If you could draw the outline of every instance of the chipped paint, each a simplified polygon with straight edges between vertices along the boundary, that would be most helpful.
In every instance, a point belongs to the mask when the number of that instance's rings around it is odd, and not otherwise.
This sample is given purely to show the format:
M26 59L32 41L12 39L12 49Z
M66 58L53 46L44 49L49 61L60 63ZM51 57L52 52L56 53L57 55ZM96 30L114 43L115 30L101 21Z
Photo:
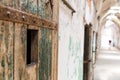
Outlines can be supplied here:
M6 21L0 21L0 80L53 80L52 77L56 77L56 74L53 75L52 72L54 69L52 71L52 62L55 63L54 65L56 66L56 63L52 61L52 52L53 42L52 35L53 30L42 28L41 30L39 27L35 26L36 27L38 27L34 29L38 29L40 33L39 34L40 39L39 42L39 58L38 58L40 62L35 64L36 65L27 67L29 66L26 63L26 57L27 39L27 29L32 25L27 25L23 24L10 22ZM26 12L41 16L43 18L48 20L52 20L53 16L53 1L51 0L0 0L1 4L5 5L6 6L13 7L16 9ZM56 48L57 50L57 47Z
M28 0L20 0L20 6L22 11L28 12Z
M38 15L39 15L43 18L45 18L44 11L45 4L45 0L38 0L38 4L39 2L38 7Z
M74 6L74 8L76 11L72 16L71 12L72 14L72 10L71 10L64 4L63 4L62 0L60 0L59 7L60 7L59 14L59 38L60 36L59 42L58 63L59 64L58 67L58 80L83 80L83 51L84 47L83 49L84 41L83 42L84 38L84 23L83 18L85 10L85 5L86 1L84 0L80 0L80 1L78 0L74 1L76 0L71 0L72 4L70 3L71 6ZM78 10L80 11L77 11Z
M37 5L37 0L28 0L28 8L29 12L33 14L37 14L38 10L37 12L38 7L37 9L38 6Z
M0 47L0 56L1 54L0 59L1 57L0 61L1 65L0 66L0 72L1 70L0 75L1 76L3 77L0 77L1 80L12 80L13 78L13 33L14 33L12 29L13 29L13 24L10 22L4 21L0 21L0 25L3 25L1 26L0 26L0 30L1 28L0 32L2 35L2 37L0 43L1 44Z
M39 44L41 52L40 53L40 62L41 60L40 65L39 76L39 80L51 80L51 73L52 63L51 65L52 61L52 50L51 52L52 48L52 41L50 37L52 33L51 34L51 30L46 29L42 29L41 32L41 37L40 46Z

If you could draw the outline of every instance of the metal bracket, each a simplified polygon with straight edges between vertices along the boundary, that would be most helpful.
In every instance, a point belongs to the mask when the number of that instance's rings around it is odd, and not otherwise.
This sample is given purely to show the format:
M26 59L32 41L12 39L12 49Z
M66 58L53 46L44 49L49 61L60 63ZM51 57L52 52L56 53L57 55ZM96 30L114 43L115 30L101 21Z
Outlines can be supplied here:
M57 24L53 22L43 19L42 19L38 16L25 12L15 9L11 8L6 6L0 5L0 20L11 21L11 22L20 23L31 25L39 27L42 27L51 29L55 30L53 29L57 29Z

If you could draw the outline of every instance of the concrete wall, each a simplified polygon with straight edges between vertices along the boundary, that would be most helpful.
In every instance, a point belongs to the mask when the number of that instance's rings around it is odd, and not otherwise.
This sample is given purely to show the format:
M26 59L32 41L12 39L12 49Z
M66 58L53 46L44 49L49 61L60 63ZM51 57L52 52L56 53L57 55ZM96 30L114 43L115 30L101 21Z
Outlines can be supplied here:
M69 1L71 0L67 1L70 2L70 3L76 11L76 12L72 14L72 11L64 4L62 0L60 0L59 7L59 50L58 55L59 53L58 58L58 80L82 80L83 78L83 48L84 40L83 42L84 38L84 22L83 18L85 10L85 1L83 0L73 0ZM72 1L72 5L71 3Z

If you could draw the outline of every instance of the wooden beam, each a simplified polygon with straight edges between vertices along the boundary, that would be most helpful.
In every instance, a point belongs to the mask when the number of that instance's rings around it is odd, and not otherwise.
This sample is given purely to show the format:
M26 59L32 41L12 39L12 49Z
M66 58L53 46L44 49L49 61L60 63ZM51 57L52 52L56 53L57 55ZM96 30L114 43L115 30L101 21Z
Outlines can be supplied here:
M74 8L70 5L68 1L64 0L62 0L65 5L70 9L71 9L74 14L76 12Z
M33 25L34 26L47 28L55 30L53 29L57 29L57 24L55 22L46 20L47 19L43 19L40 17L35 15L25 12L15 9L11 8L6 6L0 5L0 20L3 20L17 23L21 23L29 25Z

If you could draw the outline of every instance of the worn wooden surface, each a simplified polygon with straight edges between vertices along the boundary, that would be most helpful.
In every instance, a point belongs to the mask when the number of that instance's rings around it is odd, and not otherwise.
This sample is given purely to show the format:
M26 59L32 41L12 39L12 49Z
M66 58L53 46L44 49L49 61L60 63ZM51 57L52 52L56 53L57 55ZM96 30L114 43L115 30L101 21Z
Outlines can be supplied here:
M13 80L13 44L14 36L13 38L14 32L14 28L13 23L4 21L0 21L0 80Z
M37 77L36 73L37 75L37 65L35 64L30 64L32 65L28 66L26 72L27 70L27 76L26 74L27 78L26 80L38 80Z
M49 20L43 19L40 18L40 17L30 14L26 12L22 12L22 11L11 8L1 5L0 6L0 13L1 11L0 16L0 20L4 20L13 22L17 23L21 23L29 25L33 25L37 27L41 27L39 26L51 29L57 29L57 28L56 24L48 19Z
M58 29L60 28L57 28L57 30L53 30L52 33L52 58L53 56L52 61L52 80L57 80L58 78L58 38L59 40L58 35ZM53 9L53 15L52 13L53 16L52 17L53 21L57 23L57 27L60 27L58 26L59 22L59 0L53 0L53 6L54 4Z
M38 10L36 9L38 9L37 6L38 8L37 1L38 0L28 0L28 9L30 13L37 15Z
M40 24L39 27L36 25L26 24L14 22L11 21L11 22L3 20L0 21L0 80L57 80L57 64L58 42L58 31L57 29L53 29L47 28L52 24L46 25L46 21L44 21L44 20L54 21L57 23L58 23L58 0L0 0L0 3L3 5L23 11L23 13L26 12L34 15L39 17L45 22L41 24L39 21ZM38 31L38 62L32 65L33 66L28 66L26 63L27 37L27 29L39 30ZM57 25L56 25L57 27L59 26Z
M26 25L20 24L15 24L15 33L14 48L14 79L17 80L26 80L27 76L26 78L26 34L27 30L26 32L27 28L26 30Z
M51 36L52 38L52 34L51 30L47 29L42 29L41 32L41 38L39 47L41 51L40 52L40 65L39 70L40 68L39 73L39 80L51 80L52 75L51 77L51 75L52 71L51 73L52 69L51 71L52 67L52 41Z

